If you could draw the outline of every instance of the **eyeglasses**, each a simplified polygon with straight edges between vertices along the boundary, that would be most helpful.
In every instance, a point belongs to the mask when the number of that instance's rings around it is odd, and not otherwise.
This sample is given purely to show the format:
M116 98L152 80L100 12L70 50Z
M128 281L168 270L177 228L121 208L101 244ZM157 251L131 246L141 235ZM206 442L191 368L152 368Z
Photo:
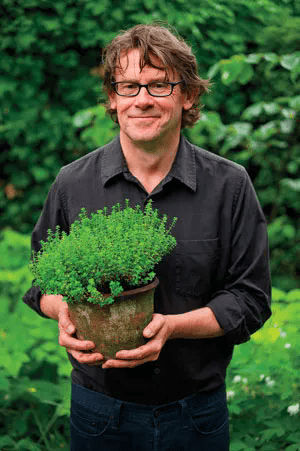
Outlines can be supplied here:
M142 87L146 88L149 95L156 97L165 97L171 95L175 86L185 81L183 80L176 82L153 82L146 84L141 84L133 82L113 82L111 83L114 90L119 96L133 97L138 95Z

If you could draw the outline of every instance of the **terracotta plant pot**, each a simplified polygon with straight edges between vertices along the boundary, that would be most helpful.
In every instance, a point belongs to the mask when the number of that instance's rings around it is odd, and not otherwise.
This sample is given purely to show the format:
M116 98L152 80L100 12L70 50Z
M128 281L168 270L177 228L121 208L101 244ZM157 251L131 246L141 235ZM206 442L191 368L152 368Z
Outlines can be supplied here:
M77 338L93 341L96 346L93 351L102 353L106 360L110 358L114 358L117 351L122 350L127 350L136 348L146 343L142 333L147 324L151 321L153 312L154 300L154 292L159 282L156 277L153 282L143 287L121 293L115 300L113 304L102 306L88 302L69 304L70 317L76 328Z

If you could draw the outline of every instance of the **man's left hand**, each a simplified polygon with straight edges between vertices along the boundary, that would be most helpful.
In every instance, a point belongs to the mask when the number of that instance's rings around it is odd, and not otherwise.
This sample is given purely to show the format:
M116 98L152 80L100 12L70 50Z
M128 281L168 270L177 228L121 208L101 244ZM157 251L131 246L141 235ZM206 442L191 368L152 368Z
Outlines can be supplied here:
M101 367L105 369L114 368L132 368L144 364L144 363L157 360L165 343L171 335L171 326L170 315L154 314L152 320L146 327L143 332L145 338L150 340L144 345L132 350L123 350L116 353L116 359L111 359L105 362Z

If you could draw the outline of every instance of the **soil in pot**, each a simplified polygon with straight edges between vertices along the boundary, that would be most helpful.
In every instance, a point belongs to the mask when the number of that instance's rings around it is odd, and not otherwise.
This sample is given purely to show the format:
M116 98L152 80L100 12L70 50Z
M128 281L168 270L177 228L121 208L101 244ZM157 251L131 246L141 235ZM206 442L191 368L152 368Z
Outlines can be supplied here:
M116 353L120 350L127 350L136 348L146 343L142 333L147 324L151 321L153 312L154 300L154 291L159 282L157 277L153 282L146 286L132 290L123 293L115 299L114 303L102 307L88 302L69 304L70 317L76 328L78 339L90 340L94 342L96 346L93 351L102 353L106 360L110 358L114 358Z

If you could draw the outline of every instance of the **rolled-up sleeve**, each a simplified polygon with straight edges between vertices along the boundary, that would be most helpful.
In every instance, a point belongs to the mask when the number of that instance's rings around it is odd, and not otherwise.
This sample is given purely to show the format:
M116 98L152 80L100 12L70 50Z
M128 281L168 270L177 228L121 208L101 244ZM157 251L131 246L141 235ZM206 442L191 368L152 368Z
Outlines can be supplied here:
M225 334L224 338L231 344L240 344L250 339L250 335L260 328L271 315L271 281L269 263L267 230L265 218L248 175L245 171L241 181L237 184L233 206L229 263L224 285L221 290L215 292L212 299L208 305L212 310Z
M55 230L56 226L59 225L63 231L64 230L68 232L69 228L65 203L63 195L59 187L58 179L56 179L49 192L41 214L37 223L34 228L31 239L31 253L39 251L41 247L40 240L46 240L48 229ZM25 294L22 298L25 304L26 304L40 315L46 318L40 307L40 299L42 295L40 288L35 285L35 281L33 279L32 286Z

